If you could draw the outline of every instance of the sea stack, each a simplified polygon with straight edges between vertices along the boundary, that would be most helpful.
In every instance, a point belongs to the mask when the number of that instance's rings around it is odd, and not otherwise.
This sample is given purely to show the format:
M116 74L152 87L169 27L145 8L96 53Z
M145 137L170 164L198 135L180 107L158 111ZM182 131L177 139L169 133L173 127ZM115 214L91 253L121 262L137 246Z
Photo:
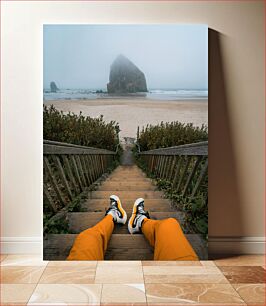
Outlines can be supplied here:
M119 55L114 61L111 66L109 78L109 82L107 85L107 89L108 93L113 94L124 94L142 92L147 92L146 78L143 72L134 64L127 58L123 55Z
M59 90L55 82L53 80L50 84L50 88L51 92L55 93L56 92Z

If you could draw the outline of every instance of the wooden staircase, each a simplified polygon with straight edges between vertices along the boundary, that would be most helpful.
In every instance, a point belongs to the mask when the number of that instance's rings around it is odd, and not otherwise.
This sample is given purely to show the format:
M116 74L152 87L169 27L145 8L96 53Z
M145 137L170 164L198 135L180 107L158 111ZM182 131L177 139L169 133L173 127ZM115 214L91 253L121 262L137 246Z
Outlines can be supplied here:
M89 199L82 205L82 212L73 212L67 214L67 219L69 223L69 229L72 234L50 234L44 241L44 259L49 260L61 260L66 258L77 234L86 229L93 226L103 218L105 214L105 210L109 207L109 196L114 194L120 197L123 206L127 213L129 219L131 215L133 203L137 198L141 197L145 199L145 209L149 211L151 218L159 220L171 217L176 218L182 226L184 214L173 209L169 200L164 198L162 191L156 190L156 186L151 179L147 178L143 171L135 165L121 165L115 169L109 177L99 186L98 190L90 192ZM123 226L116 224L104 259L111 260L149 260L153 259L153 251L143 234L130 235L127 228L127 224ZM201 259L207 259L206 244L199 234L186 235Z

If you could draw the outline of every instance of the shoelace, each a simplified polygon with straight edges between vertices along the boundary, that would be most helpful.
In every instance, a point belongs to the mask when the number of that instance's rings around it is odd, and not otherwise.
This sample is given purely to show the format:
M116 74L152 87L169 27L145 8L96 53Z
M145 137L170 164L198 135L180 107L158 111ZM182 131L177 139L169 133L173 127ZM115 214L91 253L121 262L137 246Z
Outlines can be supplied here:
M135 213L136 215L135 221L136 219L136 221L143 215L147 217L148 218L150 218L149 213L149 212L144 210L144 205L139 205L138 208L137 212Z
M113 200L110 200L110 205L112 208L116 208L117 202Z
M110 206L106 211L107 214L110 210L114 209L117 210L117 208L116 203L117 205L116 201L110 200Z
M146 213L144 209L144 205L139 205L138 208L138 214L140 214L145 215Z

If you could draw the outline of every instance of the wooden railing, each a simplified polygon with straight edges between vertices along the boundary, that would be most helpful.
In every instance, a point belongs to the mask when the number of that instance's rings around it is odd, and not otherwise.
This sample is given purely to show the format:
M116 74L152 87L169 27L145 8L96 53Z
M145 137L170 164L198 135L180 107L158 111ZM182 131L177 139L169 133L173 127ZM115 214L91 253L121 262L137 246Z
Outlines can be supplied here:
M159 179L164 179L170 182L172 188L176 193L180 193L181 196L187 196L194 197L199 191L202 184L207 184L208 174L207 176L208 168L208 140L203 142L201 142L178 146L151 150L138 153L141 159L144 161L146 170L156 178Z
M89 147L81 146L65 143L44 140L43 145L43 164L44 170L43 181L43 186L44 200L53 214L55 214L63 208L77 196L99 179L108 169L112 164L116 156L116 152Z

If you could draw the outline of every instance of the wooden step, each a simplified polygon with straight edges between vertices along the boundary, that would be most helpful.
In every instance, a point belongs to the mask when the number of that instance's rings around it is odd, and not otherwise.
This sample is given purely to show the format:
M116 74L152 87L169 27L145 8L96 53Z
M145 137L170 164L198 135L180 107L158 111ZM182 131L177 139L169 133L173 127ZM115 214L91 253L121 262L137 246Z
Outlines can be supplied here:
M126 170L127 169L138 169L142 170L136 165L120 165L116 167L115 170L118 169Z
M72 213L68 213L67 215L67 219L69 223L69 231L72 233L79 233L95 225L99 222L104 218L105 214L104 212L74 212ZM182 223L184 219L184 214L181 212L169 211L167 212L150 212L150 215L151 219L160 220L168 218L173 218L177 219L180 223ZM122 230L123 233L128 233L127 229L127 225L124 225ZM131 210L127 212L128 218L130 218L131 214Z
M46 260L64 260L66 259L77 236L77 234L48 234L43 240L43 259Z
M121 186L124 187L142 187L146 186L148 187L153 186L151 187L156 187L156 183L155 185L152 181L140 180L142 181L126 181L128 180L120 181L107 180L102 182L101 186L107 187L111 187L116 188Z
M131 176L146 177L146 173L139 171L114 171L109 175L112 176Z
M145 202L145 209L149 211L158 211L156 212L163 211L172 211L171 204L170 200L166 199L146 199ZM106 211L107 208L108 210L109 204L109 199L89 199L84 203L82 204L82 208L88 210L86 211L95 212ZM134 200L125 199L122 203L124 209L128 211L131 211L133 207L134 201Z
M151 248L143 235L125 235L113 234L109 243L107 251L105 255L105 259L122 260L151 260L153 257L152 249ZM44 248L44 260L65 260L68 255L71 248L77 235L75 234L49 234L44 240L43 244ZM206 260L208 257L207 247L206 243L200 235L194 234L190 234L185 237L189 240L195 251L201 260Z
M138 168L140 167L129 166L127 167L118 167L115 169L114 170L114 171L118 171L123 172L123 171L127 172L132 171L139 172L143 172L142 169Z
M127 181L128 179L137 181L141 182L142 181L146 178L147 178L146 176L142 175L136 175L138 174L131 175L133 174L129 175L115 175L113 174L109 176L109 178L110 180L115 179L120 179L117 181Z
M145 176L146 174L140 170L115 170L110 174L113 175L134 175Z
M146 174L144 172L140 171L115 171L117 170L113 171L110 175L111 176L120 176L118 177L122 176L126 177L131 176L131 177L135 176L140 177L146 177Z
M105 255L105 260L153 260L153 249L143 235L133 235L113 234L111 237L106 254Z
M105 254L104 260L118 260L122 261L135 260L153 260L153 253L150 249L144 248L146 249L138 249L134 251L132 249L118 248L110 249L108 248Z
M127 167L122 167L124 168L119 167L115 168L113 172L138 172L143 173L142 169L141 169L138 167L129 166Z
M107 182L128 182L133 183L135 182L139 183L146 182L151 183L151 180L149 178L145 177L141 177L135 178L137 177L131 177L129 176L125 178L123 178L115 176L114 177L108 176L108 178L104 181Z
M141 183L144 185L138 184L140 185L135 185L128 183L124 185L122 184L115 184L109 185L106 183L102 185L96 190L103 191L109 191L113 193L114 193L117 191L152 191L156 190L156 186L151 185L153 184L145 183Z
M120 198L121 201L124 201L126 199L134 199L134 200L138 198L151 199L158 199L163 198L163 193L159 191L116 191L116 195ZM94 191L90 192L90 198L93 199L109 199L110 195L111 195L110 191Z

